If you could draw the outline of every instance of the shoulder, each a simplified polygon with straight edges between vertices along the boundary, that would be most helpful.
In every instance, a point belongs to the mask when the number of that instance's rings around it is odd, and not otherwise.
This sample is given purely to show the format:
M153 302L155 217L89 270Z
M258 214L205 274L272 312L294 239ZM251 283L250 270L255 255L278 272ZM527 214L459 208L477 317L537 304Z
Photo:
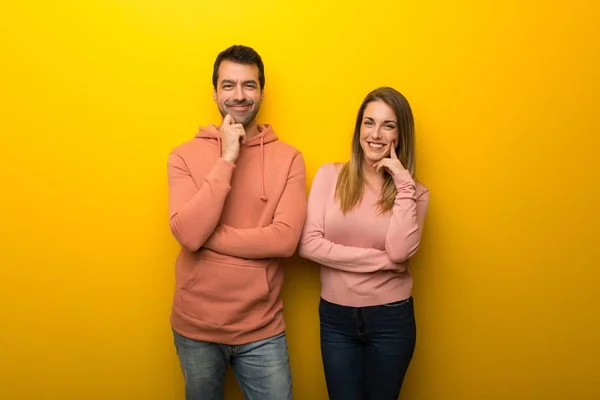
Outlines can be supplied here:
M332 162L323 164L319 167L315 176L315 180L318 176L318 178L328 180L332 180L336 179L339 174L345 163L336 162Z
M292 159L298 157L303 158L303 154L299 149L292 145L288 143L281 140L276 140L271 145L276 149L278 156Z
M327 173L333 175L337 175L345 165L347 163L339 162L330 162L332 163L328 163L322 164L319 168L319 170L322 170Z
M286 170L290 174L301 173L305 180L306 174L306 163L302 152L297 148L283 141L277 140L264 146L270 148L269 154L277 170Z
M324 190L327 188L332 188L336 186L339 173L344 164L338 163L327 163L321 165L317 170L312 181L312 189L321 188L318 190Z
M189 155L194 154L198 154L199 151L208 145L207 141L194 138L186 141L176 146L170 151L169 156L172 157L176 157L185 158Z
M186 164L185 160L192 151L191 149L193 146L193 140L188 140L176 146L168 153L167 162L170 166L181 165Z
M310 192L312 196L316 193L324 196L332 190L336 186L339 169L337 163L327 163L319 166L312 180Z
M177 170L183 170L198 173L207 173L209 168L213 166L220 152L217 144L217 140L202 138L193 138L182 143L171 149L167 156L167 166L172 169Z

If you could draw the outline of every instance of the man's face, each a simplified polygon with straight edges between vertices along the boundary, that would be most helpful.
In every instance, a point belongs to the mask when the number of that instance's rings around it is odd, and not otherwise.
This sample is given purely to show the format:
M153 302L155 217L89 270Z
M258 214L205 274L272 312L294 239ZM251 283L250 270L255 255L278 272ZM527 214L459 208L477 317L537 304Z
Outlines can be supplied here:
M224 60L219 67L217 86L213 93L214 99L223 118L228 114L238 123L246 126L254 121L259 111L263 96L259 83L259 74L258 67L254 64L241 64L226 60Z

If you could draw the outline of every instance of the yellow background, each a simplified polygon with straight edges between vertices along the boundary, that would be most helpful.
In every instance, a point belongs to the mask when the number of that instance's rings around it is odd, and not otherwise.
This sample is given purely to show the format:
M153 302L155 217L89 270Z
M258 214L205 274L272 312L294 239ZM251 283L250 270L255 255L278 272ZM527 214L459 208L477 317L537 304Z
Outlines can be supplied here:
M171 148L193 136L198 125L219 121L211 93L212 62L219 51L236 42L251 45L261 53L266 64L267 87L261 121L272 123L281 137L305 153L310 183L320 163L347 159L355 114L365 93L380 85L393 85L408 97L416 113L418 175L432 193L422 248L414 264L418 344L402 398L414 400L524 399L600 399L599 294L598 136L600 132L600 44L599 6L592 1L531 0L481 1L348 1L341 3L312 0L301 2L250 1L132 0L5 1L0 8L0 180L1 184L0 263L0 399L183 399L183 384L168 325L176 244L168 231L166 157ZM326 399L318 339L318 273L315 265L295 258L288 262L284 294L295 398L301 400ZM242 398L230 375L227 388L228 399Z

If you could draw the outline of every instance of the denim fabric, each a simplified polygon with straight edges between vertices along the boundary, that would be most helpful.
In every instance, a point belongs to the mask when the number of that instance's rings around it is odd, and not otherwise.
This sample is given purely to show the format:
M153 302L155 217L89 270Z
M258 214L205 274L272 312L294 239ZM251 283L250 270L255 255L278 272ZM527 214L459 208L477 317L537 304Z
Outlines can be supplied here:
M413 298L384 305L365 307L349 307L333 304L321 299L319 306L321 345L321 351L327 387L330 400L397 400L414 351L416 340L416 327L414 315Z
M292 387L287 344L285 333L280 334L270 338L242 345L226 345L197 341L182 336L173 331L175 344L185 380L185 392L186 400L223 400L224 382L227 366L231 365L246 400L292 400Z

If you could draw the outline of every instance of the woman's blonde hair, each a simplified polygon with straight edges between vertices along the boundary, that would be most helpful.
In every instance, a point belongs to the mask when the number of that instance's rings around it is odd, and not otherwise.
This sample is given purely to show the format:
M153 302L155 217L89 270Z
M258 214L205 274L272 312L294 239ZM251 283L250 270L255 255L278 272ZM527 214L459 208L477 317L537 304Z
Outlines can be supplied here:
M376 101L384 102L393 110L397 119L398 139L395 150L402 164L414 178L415 174L414 129L414 120L411 108L406 98L396 90L390 87L381 87L370 92L362 102L357 115L352 144L351 160L342 167L337 180L335 195L340 204L340 209L344 214L350 211L361 201L365 183L364 173L362 169L364 154L360 141L360 134L364 111L369 103ZM397 191L393 177L387 173L377 205L380 213L390 212L393 207Z

